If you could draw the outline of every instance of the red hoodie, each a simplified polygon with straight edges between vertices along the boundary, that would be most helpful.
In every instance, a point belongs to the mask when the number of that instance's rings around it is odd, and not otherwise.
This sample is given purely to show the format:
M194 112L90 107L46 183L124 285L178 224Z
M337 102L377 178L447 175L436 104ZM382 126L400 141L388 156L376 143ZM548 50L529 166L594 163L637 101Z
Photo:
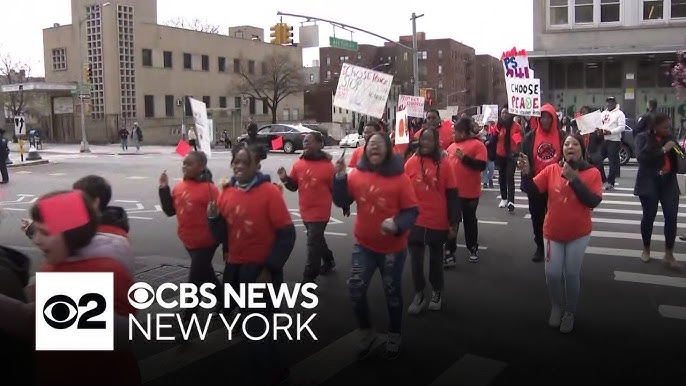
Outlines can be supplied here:
M547 132L543 130L540 126L539 118L536 118L536 122L532 117L532 127L537 127L534 137L533 150L533 159L529 161L532 162L534 176L540 173L546 166L559 162L562 156L562 147L560 141L560 135L558 127L557 114L555 108L550 104L545 104L541 109L541 113L547 113L551 115L553 119L551 129Z

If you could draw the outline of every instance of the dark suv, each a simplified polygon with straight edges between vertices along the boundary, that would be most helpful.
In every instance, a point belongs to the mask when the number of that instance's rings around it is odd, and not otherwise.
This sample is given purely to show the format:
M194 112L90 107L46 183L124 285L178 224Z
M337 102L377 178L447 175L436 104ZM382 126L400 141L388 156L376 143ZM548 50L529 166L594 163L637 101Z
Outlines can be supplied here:
M625 130L622 134L620 152L619 150L620 165L626 165L629 163L630 159L635 157L634 139L634 135L633 128L636 127L636 120L627 117Z
M272 141L279 137L283 137L283 151L287 153L293 153L297 150L302 150L304 136L314 131L306 127L286 124L270 124L259 129L257 133L257 141L266 147L267 149L272 150ZM238 137L239 142L247 140L247 133Z

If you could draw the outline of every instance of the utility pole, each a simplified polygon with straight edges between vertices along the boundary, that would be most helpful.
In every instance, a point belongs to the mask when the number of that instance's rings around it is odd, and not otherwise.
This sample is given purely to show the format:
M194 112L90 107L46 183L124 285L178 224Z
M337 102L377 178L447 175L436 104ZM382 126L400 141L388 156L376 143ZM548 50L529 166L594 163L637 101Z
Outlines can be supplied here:
M419 78L418 55L418 46L416 26L416 19L424 16L424 14L416 15L413 11L411 19L412 23L413 43L413 76L414 92L414 96L419 96Z
M81 125L81 132L82 138L80 150L81 153L90 153L90 150L86 135L85 120L85 111L84 97L83 93L84 93L86 70L86 66L88 65L85 61L83 53L82 27L83 21L87 20L88 16L84 20L79 23L78 34L79 32L79 40L78 38L79 46L80 60L82 64L79 86L80 111Z

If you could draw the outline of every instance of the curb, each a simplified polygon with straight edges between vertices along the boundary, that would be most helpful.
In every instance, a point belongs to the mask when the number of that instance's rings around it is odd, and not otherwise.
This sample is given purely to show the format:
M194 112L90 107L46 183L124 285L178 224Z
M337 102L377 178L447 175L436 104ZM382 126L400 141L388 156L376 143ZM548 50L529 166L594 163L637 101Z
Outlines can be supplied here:
M24 167L40 165L47 164L49 163L49 160L45 159L41 160L31 161L26 161L22 163L18 163L8 164L7 167L9 168Z

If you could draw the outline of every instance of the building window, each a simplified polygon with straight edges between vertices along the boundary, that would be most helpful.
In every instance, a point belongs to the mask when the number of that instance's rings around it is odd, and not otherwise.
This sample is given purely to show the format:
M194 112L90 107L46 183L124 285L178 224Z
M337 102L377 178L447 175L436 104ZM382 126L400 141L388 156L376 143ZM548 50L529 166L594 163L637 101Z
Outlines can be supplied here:
M241 69L240 63L240 59L234 59L234 73L240 73Z
M154 101L154 96L150 95L146 95L144 96L145 112L145 117L148 118L152 118L155 116Z
M254 97L250 97L249 100L249 114L254 115L256 114L256 101Z
M268 103L266 99L263 99L262 102L262 113L265 115L269 114L269 108Z
M328 55L326 58L326 64L328 67L331 63L330 57Z
M564 25L569 23L568 15L568 0L549 0L549 21L550 25Z
M186 96L184 97L185 111L185 116L189 117L193 116L192 108L190 102L190 98L192 98L192 96Z
M604 88L622 88L622 80L624 74L621 60L619 61L605 62L604 81Z
M586 88L594 88L598 89L603 87L602 82L603 79L602 74L602 63L592 62L586 64L585 84Z
M66 48L58 48L52 50L53 70L58 71L67 69Z
M137 117L137 105L135 75L136 59L135 61L134 7L127 5L117 5L118 50L119 54L119 71L120 105L121 117L125 119ZM100 63L94 66L97 70L93 69L94 89L97 89L99 94L92 99L93 107L93 118L102 118L104 114L103 68L101 55L97 54ZM98 36L88 37L89 42L97 43L98 52L101 48L102 37L99 26L95 34ZM100 6L96 5L90 8L97 8L97 18L100 19ZM102 23L98 20L98 26ZM93 58L89 61L93 64Z
M620 22L620 13L621 5L620 0L601 0L601 23L612 22Z
M224 57L218 57L218 71L221 72L225 72L226 62L226 58Z
M358 53L357 55L357 59L358 61L362 59L362 57L361 53Z
M594 0L575 0L574 7L574 19L575 23L583 24L584 23L593 23L594 9Z
M248 63L248 73L250 74L254 74L255 72L255 61L251 60L249 60Z
M184 53L183 55L184 59L184 69L192 69L192 55L188 53Z
M299 110L298 108L295 108L291 109L291 119L294 120L298 120L299 118Z
M211 108L210 100L210 96L203 96L202 99L203 103L205 104L206 108Z
M222 108L227 108L227 100L225 96L220 96L219 99L219 107Z
M163 54L164 64L164 68L172 68L172 52L170 51L164 51Z
M262 75L266 75L268 73L268 69L267 62L262 62L261 65Z
M201 58L202 70L205 71L209 71L209 56L207 55L202 55Z
M331 79L331 72L332 71L328 70L326 72L326 79Z
M642 20L659 20L663 19L664 15L664 0L643 0L643 11Z
M662 88L667 88L672 86L673 81L670 70L675 65L674 61L669 60L667 61L662 61L659 66L657 73L657 87Z
M422 51L418 53L418 59L421 59L426 60L428 58L427 51Z
M438 88L441 89L443 88L443 84L442 80L439 80L438 83Z
M287 108L285 108L282 113L284 121L289 121L290 119L290 110Z
M438 65L438 74L442 74L443 73L442 70L442 65Z
M551 69L550 74L551 88L556 89L560 89L565 88L565 84L566 66L564 62L559 61L551 62L550 69Z
M686 0L671 0L671 17L672 19L679 18L686 18Z
M234 100L234 108L236 109L240 109L241 107L242 100L241 97L235 97Z
M238 38L243 38L243 31L235 31L235 32L234 36Z
M142 49L142 65L145 67L150 67L153 65L152 56L152 50L150 49Z
M439 49L438 52L438 59L442 59L443 55L443 51Z
M577 62L573 62L575 63L570 63L567 67L567 88L576 89L583 88L583 63Z
M314 83L314 74L309 74L309 81L310 83Z
M257 35L252 35L251 39L254 41L259 41L261 40L259 36Z
M169 117L174 117L174 113L175 105L174 96L172 95L165 95L165 108L166 116Z

